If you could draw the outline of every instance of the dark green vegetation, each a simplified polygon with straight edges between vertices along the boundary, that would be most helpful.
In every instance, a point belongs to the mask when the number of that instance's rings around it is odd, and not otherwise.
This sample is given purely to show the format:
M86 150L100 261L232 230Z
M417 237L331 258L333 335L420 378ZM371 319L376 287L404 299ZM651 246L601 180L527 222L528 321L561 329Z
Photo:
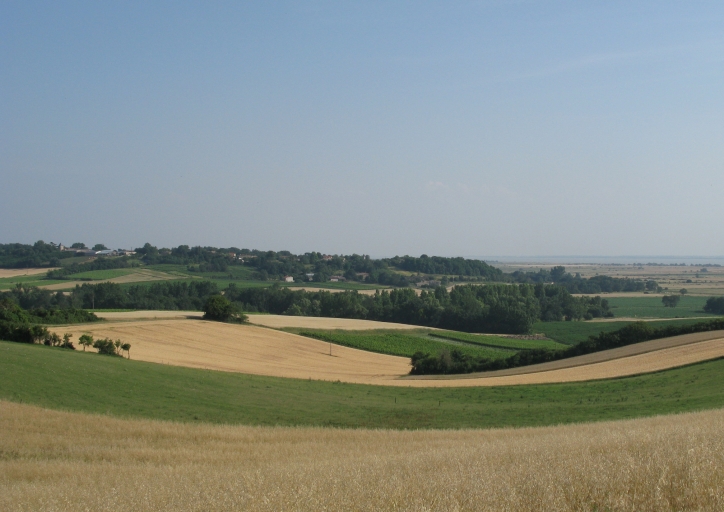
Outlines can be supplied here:
M98 271L105 271L113 269L125 269L135 267L140 267L141 263L126 256L109 258L107 257L100 257L92 261L81 263L74 263L70 265L62 267L56 270L52 270L47 273L47 279L77 279L89 272Z
M706 313L724 315L724 297L710 297L706 302L703 309Z
M724 407L724 359L652 374L611 380L566 384L480 388L398 388L263 377L167 366L87 353L54 350L41 346L0 342L0 398L57 409L131 417L178 421L257 425L309 425L354 428L483 428L551 425L576 422L612 420ZM77 392L82 382L83 393Z
M38 309L24 310L10 299L1 299L0 304L0 339L24 343L43 343L50 346L61 346L65 348L74 348L66 337L61 344L61 340L56 334L52 334L41 324L62 324L98 321L99 319L93 314L84 310L70 309L59 310L55 309L48 310Z
M724 318L689 325L653 327L648 322L635 322L615 331L601 333L586 340L560 350L536 349L519 351L505 358L488 358L466 354L456 349L435 354L422 352L415 353L411 359L412 365L411 374L421 375L444 374L458 374L491 371L525 366L574 357L651 340L671 337L686 334L719 330L724 329Z
M243 322L248 319L235 304L229 301L226 297L219 295L211 295L206 301L203 309L204 313L203 319L216 321L238 323Z
M291 328L284 330L323 341L374 352L406 357L412 357L416 352L423 351L436 353L454 348L465 354L475 357L500 358L511 355L514 351L501 347L488 347L460 341L448 340L432 337L430 330L413 330L409 331L389 330L369 330L361 331L339 330L316 330Z
M441 285L429 291L423 290L419 296L412 289L380 290L374 295L364 295L353 292L338 293L294 291L282 287L260 288L241 288L229 285L224 295L232 301L239 303L244 311L291 315L365 319L441 328L469 332L508 333L528 333L536 320L550 321L599 317L607 315L608 309L607 302L599 297L573 297L562 287L550 285L508 285L493 284L485 286L459 285L449 291Z
M699 296L675 295L680 298L675 307L666 307L660 297L612 297L608 299L609 306L614 313L616 317L659 318L679 318L709 316L711 314L704 310L707 299Z
M597 335L603 332L611 332L622 328L632 323L628 321L598 322L567 322L538 322L533 325L532 331L535 333L540 333L549 338L565 345L572 345L586 340L591 336ZM656 327L691 325L702 321L698 319L678 319L674 320L651 321L647 323L651 326Z
M566 346L553 340L543 339L522 339L507 337L500 337L449 331L432 331L428 334L435 338L474 344L480 346L518 350L546 349L555 350L566 348Z
M50 267L59 266L62 259L69 258L75 256L75 252L63 252L56 246L39 241L33 245L15 244L0 244L0 268L19 268Z
M536 272L528 272L516 271L509 275L513 282L541 284L551 282L564 287L571 293L596 294L600 293L657 291L661 289L656 281L625 278L616 278L602 275L584 279L580 274L573 275L566 272L564 266L556 266L549 270L541 269Z

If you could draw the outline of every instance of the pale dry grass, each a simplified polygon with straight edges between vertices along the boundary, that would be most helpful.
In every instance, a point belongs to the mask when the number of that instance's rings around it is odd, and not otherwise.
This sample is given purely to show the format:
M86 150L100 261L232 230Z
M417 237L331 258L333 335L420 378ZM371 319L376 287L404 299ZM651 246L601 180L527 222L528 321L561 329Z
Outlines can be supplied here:
M146 310L140 311L106 312L95 312L96 316L107 320L111 320L115 322L122 321L149 320L158 319L200 319L204 316L202 312L194 311L168 311Z
M401 431L195 425L133 420L47 410L0 401L0 509L8 511L145 511L157 510L214 511L241 510L272 511L292 510L505 511L579 511L583 510L642 511L724 510L724 412L720 410L624 421L542 428L450 431Z
M418 387L468 387L573 382L626 376L662 370L724 356L724 337L721 332L695 334L649 342L545 364L485 374L455 376L405 377L409 370L409 359L348 348L281 331L250 325L238 325L198 320L165 319L115 322L57 327L52 329L60 334L70 332L76 341L81 334L88 333L96 337L108 337L130 343L132 359L182 366L280 377L339 381L352 383Z
M126 321L122 322L76 325L53 328L58 333L70 332L76 341L81 334L87 333L97 337L108 337L130 343L132 347L130 352L133 359L197 368L294 378L368 383L393 381L410 370L409 359L363 351L336 345L332 345L330 357L330 344L298 335L251 325L239 325L199 320L171 320Z
M51 270L56 270L57 266L53 268L36 268L14 269L0 269L0 278L7 278L28 275L37 275L44 274Z
M366 320L355 319L299 316L271 315L249 315L249 322L254 324L277 329L290 327L301 328L331 330L337 329L348 330L359 330L390 329L401 330L420 329L420 326L414 325Z

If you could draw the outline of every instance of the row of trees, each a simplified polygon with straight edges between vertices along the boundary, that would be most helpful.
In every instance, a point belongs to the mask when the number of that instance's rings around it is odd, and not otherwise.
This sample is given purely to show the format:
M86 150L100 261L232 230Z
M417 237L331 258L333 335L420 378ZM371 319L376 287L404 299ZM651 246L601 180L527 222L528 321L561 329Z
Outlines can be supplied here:
M708 298L703 310L708 313L724 315L724 296L722 297L712 297Z
M41 240L32 245L20 244L16 243L10 244L0 244L0 268L24 268L58 266L61 260L75 256L73 252L61 252L58 247L44 242Z
M138 261L125 256L112 258L100 257L92 261L81 263L76 263L54 270L47 272L47 279L64 279L76 274L90 271L116 269L122 268L137 267L141 265Z
M564 266L555 266L549 270L541 269L536 272L528 272L516 271L504 277L518 283L554 283L564 287L571 293L578 294L589 294L619 292L631 292L660 291L661 289L657 282L653 280L647 280L624 278L617 278L601 275L584 278L578 273L574 275L567 272Z
M603 332L596 336L591 336L585 341L562 350L554 350L538 349L522 351L503 359L492 359L465 354L458 350L445 350L438 354L433 354L418 352L411 357L412 368L410 373L417 375L444 374L456 374L499 370L524 366L558 360L624 346L651 340L686 334L724 329L724 319L720 319L686 326L672 326L655 328L644 322L633 323L613 332Z
M296 291L276 286L265 288L239 288L232 283L225 291L226 298L239 304L244 311L292 315L355 318L412 324L471 332L528 333L535 321L575 320L611 315L607 301L598 298L574 298L563 288L551 285L489 285L485 286L463 285L456 286L449 292L441 286L417 295L413 289L379 290L373 295L364 295L351 291L337 293Z

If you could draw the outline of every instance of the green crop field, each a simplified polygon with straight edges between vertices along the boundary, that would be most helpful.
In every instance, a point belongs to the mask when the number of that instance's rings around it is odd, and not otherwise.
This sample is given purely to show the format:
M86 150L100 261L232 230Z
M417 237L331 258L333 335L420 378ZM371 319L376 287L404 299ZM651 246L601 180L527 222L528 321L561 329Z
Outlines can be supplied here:
M294 328L289 328L284 330L320 340L336 344L373 352L406 357L410 357L417 352L429 353L436 355L445 350L457 349L466 354L494 359L507 357L513 354L513 350L490 348L459 341L445 340L429 336L430 331L425 329L400 331L396 330L365 330L361 331L341 330L318 330Z
M517 350L536 349L548 349L553 350L566 348L567 345L550 340L529 340L495 336L474 334L451 331L431 331L429 335L433 337L438 338L461 341L483 346Z
M76 274L68 275L69 280L83 279L100 280L109 280L115 278L120 277L138 272L139 268L123 268L119 269L97 270L93 271L81 272Z
M21 284L26 287L42 286L63 283L63 280L48 280L44 279L42 274L40 275L11 277L5 278L0 278L0 291L7 290L14 288L17 284Z
M679 318L709 316L714 316L702 311L708 297L684 295L676 307L672 308L664 307L661 297L613 297L607 299L614 314L617 317L656 318Z
M531 330L535 333L542 333L547 337L560 343L567 345L572 345L584 341L590 336L599 334L602 332L610 332L621 328L631 323L630 321L597 322L587 321L572 321L570 322L563 321L559 322L536 322ZM694 324L706 320L698 319L680 319L676 320L670 320L654 321L646 322L653 327L658 327L688 325Z
M175 421L259 425L304 425L407 429L430 428L481 428L550 425L577 422L620 419L724 407L724 359L641 376L592 382L548 385L477 388L399 388L264 377L169 366L34 345L0 342L0 398L56 409Z

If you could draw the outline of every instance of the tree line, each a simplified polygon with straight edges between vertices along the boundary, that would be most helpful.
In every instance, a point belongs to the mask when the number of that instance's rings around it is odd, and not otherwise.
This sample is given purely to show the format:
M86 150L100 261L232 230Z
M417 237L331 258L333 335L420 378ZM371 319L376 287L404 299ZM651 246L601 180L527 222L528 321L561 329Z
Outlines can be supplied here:
M596 336L591 336L587 340L562 350L537 349L520 351L504 359L494 359L472 356L455 349L434 354L418 352L411 357L412 368L410 373L416 375L447 374L459 374L492 371L543 363L583 355L651 340L686 334L724 329L724 318L685 326L671 326L655 328L644 322L635 322L613 332L603 332Z
M607 301L597 297L573 297L564 288L553 285L457 285L450 291L440 286L429 291L423 290L419 295L412 289L379 290L373 295L365 295L352 291L333 293L322 291L315 292L297 291L276 286L265 288L239 288L232 283L225 291L226 298L239 304L244 311L291 315L354 318L402 323L470 332L528 333L535 321L577 320L612 315Z
M112 258L100 257L92 261L81 263L76 263L54 270L49 271L46 275L46 279L64 279L68 278L74 274L91 271L136 267L140 266L140 263L126 256Z
M43 324L61 324L99 321L98 317L92 313L86 311L73 309L59 310L52 310L36 309L26 310L9 298L1 298L0 303L0 339L8 341L27 343L40 343L51 346L74 349L73 345L69 340L71 335L66 335L61 338L57 334L49 332Z
M589 294L619 292L629 292L660 291L661 289L657 282L653 280L647 280L627 278L617 278L601 275L584 278L578 273L574 275L565 271L565 266L554 266L550 270L542 269L536 272L528 272L516 271L506 276L513 282L524 283L554 283L566 288L570 293L579 294Z

